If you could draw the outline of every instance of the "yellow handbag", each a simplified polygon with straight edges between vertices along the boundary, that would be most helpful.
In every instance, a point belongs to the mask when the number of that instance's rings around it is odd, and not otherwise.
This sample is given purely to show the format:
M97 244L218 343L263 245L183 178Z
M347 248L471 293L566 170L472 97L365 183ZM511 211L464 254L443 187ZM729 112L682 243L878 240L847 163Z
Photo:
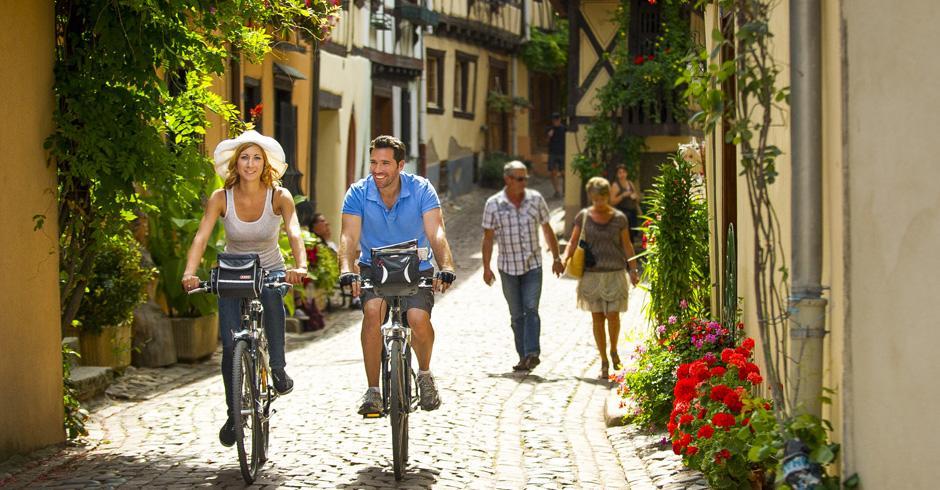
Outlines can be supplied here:
M584 272L585 258L585 249L579 244L584 243L584 237L586 236L586 232L585 228L588 211L586 210L583 218L579 243L567 265L566 272L570 277L581 278Z

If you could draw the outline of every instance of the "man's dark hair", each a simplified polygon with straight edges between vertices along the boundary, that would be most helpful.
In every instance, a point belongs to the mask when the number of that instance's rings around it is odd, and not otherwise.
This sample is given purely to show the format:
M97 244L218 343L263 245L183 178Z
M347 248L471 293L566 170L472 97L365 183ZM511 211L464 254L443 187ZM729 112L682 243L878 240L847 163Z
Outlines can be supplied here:
M556 112L553 112L551 115L551 119L553 120L558 119L562 118L561 117L560 113Z
M393 149L395 162L397 163L405 159L406 149L405 144L396 137L388 135L381 135L372 140L369 150L371 152L376 149L387 148Z

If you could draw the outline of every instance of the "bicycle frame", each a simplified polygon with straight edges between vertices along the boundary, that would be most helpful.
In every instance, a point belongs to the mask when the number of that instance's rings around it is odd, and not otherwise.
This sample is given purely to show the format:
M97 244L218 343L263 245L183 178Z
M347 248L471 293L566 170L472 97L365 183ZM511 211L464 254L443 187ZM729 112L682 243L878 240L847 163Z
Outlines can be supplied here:
M389 314L386 322L381 328L383 338L382 371L383 383L386 388L383 392L383 405L385 409L385 414L389 414L389 406L390 400L388 387L390 383L389 379L391 372L389 353L393 352L392 343L401 342L402 344L399 350L404 357L403 364L406 370L405 387L409 402L406 408L409 413L415 411L419 398L419 394L411 388L417 386L414 372L411 368L411 352L410 345L412 332L407 322L407 318L402 316L401 305L401 297L393 297L388 299Z

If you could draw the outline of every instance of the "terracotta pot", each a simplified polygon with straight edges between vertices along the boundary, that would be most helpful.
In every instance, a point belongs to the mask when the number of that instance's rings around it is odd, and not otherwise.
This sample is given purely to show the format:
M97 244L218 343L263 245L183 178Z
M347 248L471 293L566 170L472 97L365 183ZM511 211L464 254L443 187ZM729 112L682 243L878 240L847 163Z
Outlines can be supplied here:
M81 364L87 366L107 366L117 368L124 368L131 364L131 352L132 322L126 322L120 325L104 327L98 333L87 329L80 329L79 336L81 359Z
M173 329L173 335L178 361L193 362L203 360L215 352L219 341L218 328L218 318L217 314L207 316L186 318L171 318Z

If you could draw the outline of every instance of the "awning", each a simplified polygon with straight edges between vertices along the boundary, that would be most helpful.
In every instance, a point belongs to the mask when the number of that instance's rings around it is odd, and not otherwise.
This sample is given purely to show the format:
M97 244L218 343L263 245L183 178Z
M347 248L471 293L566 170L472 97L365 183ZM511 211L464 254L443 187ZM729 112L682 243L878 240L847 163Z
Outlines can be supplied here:
M301 72L292 66L280 63L274 62L273 64L275 73L279 73L287 76L292 80L307 80L307 77Z

